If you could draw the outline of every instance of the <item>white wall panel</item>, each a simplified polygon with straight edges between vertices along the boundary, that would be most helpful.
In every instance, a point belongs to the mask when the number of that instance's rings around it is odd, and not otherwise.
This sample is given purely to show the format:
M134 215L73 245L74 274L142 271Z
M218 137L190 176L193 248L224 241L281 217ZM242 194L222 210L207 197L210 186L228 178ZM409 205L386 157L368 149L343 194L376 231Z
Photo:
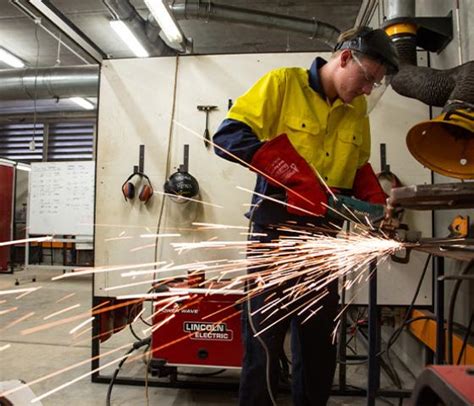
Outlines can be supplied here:
M140 239L139 235L145 232L156 232L162 196L157 194L147 207L137 201L125 203L119 187L137 163L139 144L146 145L145 171L151 179L156 190L161 190L166 177L165 168L172 107L175 63L176 58L152 58L144 59L107 61L102 68L99 110L96 223L96 265L129 264L154 261L154 248L131 252L130 250L154 241ZM246 240L239 230L189 231L192 221L246 226L247 222L243 215L247 208L242 205L250 202L250 195L235 188L239 185L253 190L255 175L242 167L219 158L212 152L205 149L201 136L205 127L205 114L197 110L197 105L218 105L218 110L210 113L210 132L214 132L225 117L229 98L234 100L270 69L283 66L298 66L309 67L316 54L269 54L183 57L179 58L176 94L175 118L171 138L171 173L182 163L183 145L190 144L190 173L198 179L201 189L201 200L224 207L219 208L193 203L178 205L166 198L160 232L181 232L181 238L161 240L158 251L158 259L179 264L219 258L242 257L242 253L224 250L195 251L179 255L169 247L169 242L200 241L215 238L222 240ZM429 183L429 173L410 157L404 143L406 131L413 124L427 118L427 108L420 103L406 99L388 91L373 113L373 161L375 169L379 167L378 149L381 141L387 144L389 162L394 172L406 183ZM380 301L402 303L410 299L421 267L417 258L414 263L403 267L395 264L380 272ZM101 296L146 291L149 285L116 291L104 291L105 288L125 283L119 271L95 276L95 294ZM425 236L431 229L429 216L412 216L416 227L423 229ZM428 291L423 291L423 302L429 302ZM120 236L131 239L109 240ZM363 293L359 300L367 301ZM394 282L400 288L394 291Z

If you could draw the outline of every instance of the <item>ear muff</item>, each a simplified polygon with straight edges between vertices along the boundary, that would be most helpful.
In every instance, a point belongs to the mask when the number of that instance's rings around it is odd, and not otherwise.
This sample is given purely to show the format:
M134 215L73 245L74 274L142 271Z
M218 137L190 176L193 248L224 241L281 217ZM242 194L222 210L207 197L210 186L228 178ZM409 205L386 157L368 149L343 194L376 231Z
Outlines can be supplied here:
M143 174L141 174L141 176L145 183L143 185L140 190L139 196L139 200L145 203L146 204L150 199L153 195L153 188L151 184L151 182L147 175Z
M130 182L126 182L122 187L122 192L125 198L125 200L129 199L133 199L135 195L135 188L134 184Z
M135 186L133 182L131 182L132 178L136 175L139 175L136 173L132 173L126 180L123 184L122 187L122 192L126 201L128 199L133 199L135 196Z
M147 203L152 196L153 194L153 190L150 185L147 184L142 186L138 198L139 196L139 200L145 203Z
M122 185L122 192L125 198L125 200L134 198L136 194L136 189L135 184L131 181L135 176L139 177L144 183L141 187L138 196L139 200L145 203L147 203L153 195L153 188L151 184L150 180L147 175L141 173L135 172L137 173L132 173Z

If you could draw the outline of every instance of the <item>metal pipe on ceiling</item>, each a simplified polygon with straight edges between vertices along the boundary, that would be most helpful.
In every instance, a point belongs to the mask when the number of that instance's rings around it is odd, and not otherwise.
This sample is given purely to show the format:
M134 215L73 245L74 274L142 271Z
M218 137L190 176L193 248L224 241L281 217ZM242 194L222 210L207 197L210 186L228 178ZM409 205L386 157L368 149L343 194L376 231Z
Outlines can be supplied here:
M116 18L124 22L151 56L172 56L177 54L177 51L170 47L159 37L160 27L157 25L152 24L148 21L144 20L129 1L130 0L101 0L104 4Z
M0 70L0 100L20 100L76 97L97 97L98 92L99 74L99 66L83 66L58 67L46 68L32 68Z
M255 10L219 4L214 3L210 1L196 0L187 0L183 3L178 4L174 3L169 6L177 19L201 19L207 21L223 21L260 28L268 28L288 32L295 32L308 35L311 39L315 39L325 43L332 50L337 42L340 30L332 25L313 19L302 18Z

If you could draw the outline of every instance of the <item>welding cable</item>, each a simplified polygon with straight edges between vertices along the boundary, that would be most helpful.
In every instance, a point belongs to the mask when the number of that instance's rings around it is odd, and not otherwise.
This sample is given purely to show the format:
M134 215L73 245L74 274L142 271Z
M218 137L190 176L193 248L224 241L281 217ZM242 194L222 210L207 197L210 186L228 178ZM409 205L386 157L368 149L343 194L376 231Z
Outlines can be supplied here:
M459 290L464 279L459 279L455 281L455 283L451 295L448 312L447 325L447 354L448 356L447 363L451 365L453 364L453 328L454 310ZM470 261L464 269L460 274L460 276L463 276L470 272L474 265L474 261Z
M142 340L142 339L134 330L132 325L134 320L131 320L131 316L133 313L134 306L135 308L139 302L136 303L134 303L128 315L127 319L127 323L129 326L130 331L134 338L138 340Z
M432 257L431 253L427 258L414 295L405 315L403 320L400 326L393 331L387 342L387 346L385 350L380 351L376 356L379 357L386 353L390 363L391 363L389 352L390 348L396 341L400 335L406 325L410 323L415 320L411 320L407 321L413 308L419 293L430 261ZM355 361L347 362L337 361L342 365L355 365L364 364L368 362L368 360L363 360L361 361Z
M251 298L247 298L247 314L250 325L255 338L258 340L264 349L266 358L266 374L267 390L270 398L272 402L273 406L278 406L272 392L270 376L270 357L269 350L264 341L257 333L253 320L251 313Z
M106 400L106 406L111 406L111 399L112 389L116 379L123 365L128 358L131 353L136 350L146 345L150 345L151 341L151 336L144 339L136 342L135 342L125 355L125 357L121 360L116 369L110 381L107 393Z
M474 313L471 313L471 316L467 330L464 336L462 345L457 361L456 365L460 365L462 357L466 349L468 340L471 334L472 325L474 320Z
M397 387L397 388L401 388L401 381L394 367L387 362L382 358L380 358L380 365L383 370L390 379ZM346 365L352 365L365 364L368 362L368 358L360 361L349 361L341 362L341 364ZM368 335L360 328L357 329L357 334L360 334L362 336L366 343L368 343ZM349 317L352 323L353 322L352 318Z
M251 307L251 298L247 296L247 314L248 320L254 336L259 342L262 346L265 352L266 360L266 376L267 390L273 406L278 406L272 392L270 376L270 357L269 350L263 339L258 334L257 336L257 331L253 322ZM259 208L264 199L262 197L254 206L250 212L249 219L249 224L248 228L249 234L249 239L252 234L253 228L253 218L255 210ZM249 281L245 284L248 286Z
M429 263L432 257L431 253L427 258L421 275L413 297L411 302L406 312L403 320L401 324L398 328L393 331L387 342L386 349L380 352L377 356L380 357L385 353L387 358L387 362L394 371L393 363L390 355L390 349L395 343L398 339L402 332L405 327L415 321L420 320L424 317L425 319L431 317L427 316L421 316L421 318L409 319L417 298L421 289L422 284L428 268Z
M143 314L140 314L139 319L146 325L151 327L152 325L153 327L153 323L148 322L143 318ZM147 294L148 294L155 292L156 294L156 289L155 287L151 287L147 292ZM151 312L153 312L153 309L151 309Z
M400 327L394 330L387 343L387 346L385 350L380 352L377 356L381 356L385 352L387 353L387 357L389 357L389 352L390 348L396 341L400 335L406 322L410 316L421 288L429 263L432 257L431 253L427 258L421 275L413 297L411 302L406 312L403 320Z

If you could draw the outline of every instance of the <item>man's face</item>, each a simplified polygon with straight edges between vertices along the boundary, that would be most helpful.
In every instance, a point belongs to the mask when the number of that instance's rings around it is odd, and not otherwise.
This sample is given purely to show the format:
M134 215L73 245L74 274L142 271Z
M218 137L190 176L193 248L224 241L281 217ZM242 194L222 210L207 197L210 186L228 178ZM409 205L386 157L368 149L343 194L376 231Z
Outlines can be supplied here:
M384 78L386 73L386 68L381 64L371 58L358 56L350 50L344 50L340 56L340 68L338 74L335 79L335 84L338 95L345 103L350 103L356 97L364 94L369 96L374 87L379 87Z

